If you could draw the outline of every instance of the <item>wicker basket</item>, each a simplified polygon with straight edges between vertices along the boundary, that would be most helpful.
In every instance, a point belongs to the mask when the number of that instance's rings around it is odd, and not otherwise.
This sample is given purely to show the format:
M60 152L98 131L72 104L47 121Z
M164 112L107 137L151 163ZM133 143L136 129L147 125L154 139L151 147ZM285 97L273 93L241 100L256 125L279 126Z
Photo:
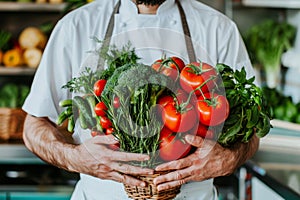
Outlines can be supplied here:
M26 113L20 108L13 109L11 108L0 108L0 122L1 120L0 127L0 140L18 139L22 139L23 126L26 115Z
M137 176L137 178L142 180L149 184L145 187L141 187L124 185L125 189L126 192L129 198L137 200L171 200L175 198L180 191L180 186L176 187L166 190L158 192L156 188L153 183L153 179L161 174L157 173L156 174L144 176Z

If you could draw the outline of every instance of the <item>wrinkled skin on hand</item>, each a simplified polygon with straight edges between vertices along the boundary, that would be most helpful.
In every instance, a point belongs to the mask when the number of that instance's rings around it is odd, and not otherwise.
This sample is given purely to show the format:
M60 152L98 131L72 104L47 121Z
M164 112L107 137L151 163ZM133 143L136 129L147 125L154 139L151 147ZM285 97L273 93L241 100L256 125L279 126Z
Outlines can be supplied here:
M88 174L102 179L107 179L112 180L123 183L128 185L139 186L145 186L144 182L134 178L129 175L148 174L152 174L154 170L133 166L128 164L125 162L134 161L143 161L149 159L148 155L130 153L115 151L108 148L105 145L116 144L117 142L112 135L108 136L105 135L101 136L97 136L84 142L84 143L76 147L78 153L74 159L77 159L76 166L72 166L82 173Z
M133 166L128 164L131 161L143 161L149 159L149 155L138 154L114 151L106 146L118 143L112 135L106 136L107 135L96 136L87 140L81 144L74 144L71 134L60 131L56 125L51 122L48 118L30 116L32 115L27 115L24 124L23 141L27 148L41 159L58 167L73 172L82 173L94 176L103 179L107 179L121 182L128 185L139 186L142 186L146 184L142 181L134 178L129 175L144 174L152 174L154 169L150 169Z
M180 185L184 184L190 181L202 181L208 179L231 174L257 150L258 143L258 139L256 138L252 149L251 150L251 154L247 155L249 146L248 144L239 144L238 147L232 148L231 149L222 147L221 145L214 141L210 140L205 140L198 136L187 135L185 139L187 142L196 147L197 147L196 151L187 157L179 160L173 161L159 165L155 170L159 171L174 170L167 174L158 177L153 180L159 191L171 188Z
M103 179L107 179L121 182L127 185L139 186L144 186L144 182L129 175L142 174L152 174L154 170L128 165L129 161L142 161L149 158L148 155L120 152L109 149L106 145L116 144L117 142L112 135L106 136L97 136L90 139L79 145L73 143L71 135L60 132L55 125L45 118L31 116L27 115L24 124L23 140L27 148L38 156L43 160L54 165L69 171L87 174ZM259 141L257 137L253 137L248 144L239 144L232 148L224 148L217 143L211 140L205 140L198 136L187 135L185 140L192 145L198 148L196 151L185 158L175 161L173 161L159 165L155 170L160 171L175 170L167 174L158 177L153 181L157 186L158 190L162 190L179 185L181 185L189 181L200 181L232 173L235 169L252 156L257 150Z

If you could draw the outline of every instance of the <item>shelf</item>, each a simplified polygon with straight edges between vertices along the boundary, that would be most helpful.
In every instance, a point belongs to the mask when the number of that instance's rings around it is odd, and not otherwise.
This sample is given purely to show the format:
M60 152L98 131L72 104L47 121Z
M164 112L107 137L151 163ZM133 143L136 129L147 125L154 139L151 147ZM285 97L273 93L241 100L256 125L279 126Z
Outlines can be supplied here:
M63 12L66 7L66 3L55 4L45 3L33 3L27 2L29 3L11 2L0 2L0 11L26 11L45 12Z
M280 132L280 134L281 135L273 133L275 134L270 133L266 136L265 137L260 139L260 148L259 146L260 151L270 152L275 153L289 154L291 156L297 157L297 159L292 161L298 162L297 163L300 167L300 137L298 136L291 136L285 135L285 134L284 130ZM281 157L277 159L290 159L286 157L285 157Z
M45 164L44 162L32 153L26 148L24 144L17 144L3 143L5 144L0 144L1 155L0 156L0 164Z
M272 119L274 120L271 120L271 123L274 128L279 128L288 130L293 131L299 132L299 137L300 135L300 124L298 124L286 121L276 119Z
M10 196L12 195L15 196L15 199L44 199L42 200L49 199L55 200L62 199L69 199L71 194L74 189L75 182L73 185L47 185L43 186L29 185L1 185L0 187L0 191L5 192L9 192ZM49 198L46 197L49 196Z
M261 7L267 7L278 8L282 8L299 9L300 7L300 1L298 0L243 0L242 3L242 4L246 6Z
M292 123L279 120L272 120L271 123L273 127L270 131L269 134L264 137L260 139L259 151L265 153L269 152L275 155L276 153L279 157L277 158L278 160L283 159L289 159L292 157L286 156L279 156L279 154L284 154L292 156L293 154L293 156L298 159L293 159L289 161L291 162L296 161L300 170L300 130L299 132L300 125ZM268 159L267 155L264 159Z
M0 66L0 75L34 75L34 74L36 70L35 68L21 67L6 67Z

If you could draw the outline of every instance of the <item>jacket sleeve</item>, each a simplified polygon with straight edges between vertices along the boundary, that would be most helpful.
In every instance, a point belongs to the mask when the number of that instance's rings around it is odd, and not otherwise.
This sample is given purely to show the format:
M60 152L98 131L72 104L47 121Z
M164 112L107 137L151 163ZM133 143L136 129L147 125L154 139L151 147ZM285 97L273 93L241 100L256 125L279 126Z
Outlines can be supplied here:
M63 25L62 21L59 21L52 32L45 49L42 58L35 75L32 83L31 90L23 106L23 110L32 115L39 117L48 117L51 121L55 121L57 117L60 110L58 103L61 99L67 99L70 95L66 89L62 89L62 86L67 83L67 81L71 79L72 75L71 62L72 49L70 43L70 38L66 36L67 31L69 33L68 26Z

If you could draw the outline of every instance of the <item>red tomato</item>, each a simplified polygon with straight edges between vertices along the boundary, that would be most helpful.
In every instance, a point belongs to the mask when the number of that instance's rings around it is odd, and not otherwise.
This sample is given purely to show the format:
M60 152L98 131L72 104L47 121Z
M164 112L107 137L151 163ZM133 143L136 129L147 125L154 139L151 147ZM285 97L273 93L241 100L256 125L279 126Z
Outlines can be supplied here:
M168 76L174 80L175 80L178 78L181 71L185 66L183 60L178 57L173 56L168 58L156 60L152 65L152 68L157 71L167 76Z
M170 161L179 159L185 157L189 153L191 149L191 145L187 144L189 143L184 143L183 141L178 138L177 138L175 133L172 133L172 131L165 127L161 130L160 136L160 140L159 153L160 158L165 161Z
M106 129L105 133L106 135L110 135L114 132L114 128L112 127L110 127Z
M175 96L179 104L186 102L188 99L188 95L184 90L180 89L178 89L175 94ZM161 97L158 100L158 104L162 106L163 107L165 107L168 103L172 103L174 104L176 103L174 99L175 98L170 95L165 95Z
M181 111L181 112L177 110L176 105L172 103L168 103L164 108L164 110L162 114L162 118L165 126L169 128L171 131L176 132L185 132L193 128L196 123L197 119L197 113L194 108L193 110L191 105L188 105L186 110Z
M108 147L112 150L116 150L114 151L119 150L120 146L120 143L115 143L117 144L109 144ZM106 135L110 135L114 132L114 128L112 127L108 128L107 128L105 132Z
M203 63L194 62L189 64L184 67L180 74L180 84L183 89L189 93L193 90L197 89L199 86L203 85L201 89L203 93L209 92L211 89L215 87L215 80L209 80L209 78L213 77L217 78L217 73L215 69L211 66L209 64ZM196 90L194 94L199 95L202 93L198 90ZM206 83L204 82L209 81Z
M107 107L106 106L104 102L100 102L98 103L97 103L94 109L95 112L97 116L102 116L100 117L106 116Z
M200 123L199 124L197 128L197 132L196 135L201 137L209 139L213 139L214 137L214 131L207 126Z
M103 129L107 129L112 127L112 124L108 117L104 116L100 118L100 124Z
M197 105L197 109L199 113L200 120L200 124L201 123L207 126L215 126L220 124L224 122L227 118L229 114L229 103L226 97L225 96L214 93L215 94L209 93L205 93L204 96L199 96L198 98Z
M101 80L97 80L94 84L93 90L96 96L101 96L101 94L105 86L107 81L104 79L99 79Z
M174 102L174 98L173 97L169 95L167 95L160 97L158 100L158 104L162 106L163 107L164 107L169 103L170 103Z
M120 106L120 102L119 97L114 97L113 102L113 107L115 108L119 108Z
M168 63L170 67L176 69L180 72L185 66L185 64L181 58L173 56L174 57L170 57L170 61Z
M159 59L155 61L151 66L154 70L158 72L161 68L163 60L164 59Z
M163 120L162 117L165 108L164 108L167 104L171 103L175 104L174 98L173 97L169 95L165 95L165 96L160 97L157 102L158 105L156 109L157 109L157 117L161 118L159 119L162 120Z

